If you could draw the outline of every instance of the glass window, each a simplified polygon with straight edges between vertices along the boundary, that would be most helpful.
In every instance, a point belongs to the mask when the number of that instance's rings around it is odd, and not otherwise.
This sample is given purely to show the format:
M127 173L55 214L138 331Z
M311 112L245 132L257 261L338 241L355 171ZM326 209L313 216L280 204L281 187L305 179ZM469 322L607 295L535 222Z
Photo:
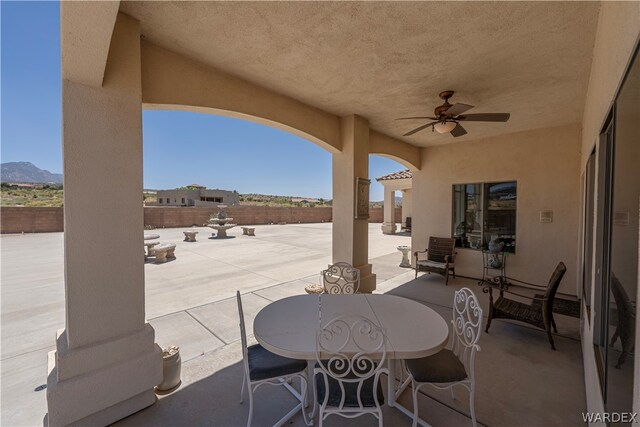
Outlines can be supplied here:
M490 240L496 240L505 244L505 250L509 252L515 252L516 216L516 201L517 193L516 182L485 184L484 189L486 212L484 220L483 240L484 248L487 248Z
M505 251L515 253L516 231L516 216L517 182L509 182L478 184L458 184L453 186L453 206L452 235L456 240L456 246L477 249L487 249L490 241L494 239L505 244Z
M638 173L638 162L640 158L640 145L638 139L640 132L640 62L636 59L617 98L614 109L615 124L612 163L611 200L609 220L610 242L608 273L609 285L606 346L608 342L606 361L607 370L605 404L608 412L633 412L634 352L636 313L636 300L638 281L639 226L638 203L640 199L640 181Z
M598 149L596 182L597 186L595 229L596 236L593 293L593 334L594 352L606 411L612 413L627 413L633 411L634 381L634 353L637 349L635 331L637 310L638 266L639 242L638 243L640 184L637 168L640 151L638 136L640 132L640 112L638 101L640 90L640 68L637 55L618 94L601 135ZM588 247L584 256L589 256Z

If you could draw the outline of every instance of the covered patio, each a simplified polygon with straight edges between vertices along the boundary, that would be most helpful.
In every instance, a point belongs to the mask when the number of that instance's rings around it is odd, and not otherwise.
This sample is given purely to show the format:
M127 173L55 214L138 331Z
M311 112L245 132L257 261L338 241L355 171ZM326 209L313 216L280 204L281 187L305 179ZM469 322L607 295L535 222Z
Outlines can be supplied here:
M636 2L61 2L62 79L63 78L65 328L57 335L56 350L49 353L48 418L49 425L110 424L150 406L136 423L154 423L184 412L173 424L230 422L236 406L215 404L210 395L240 383L237 348L218 350L187 366L187 385L175 394L157 402L153 388L162 378L162 357L145 304L145 266L139 254L144 224L140 194L142 193L142 109L174 109L228 115L277 127L308 139L333 154L333 207L331 262L348 262L360 271L360 292L384 292L370 262L369 228L361 201L367 188L369 154L392 157L412 172L412 244L413 251L426 248L429 236L453 237L458 226L454 192L459 188L478 200L470 217L462 210L465 231L475 232L475 221L481 231L474 241L464 235L456 260L456 275L477 279L483 266L482 250L495 230L510 246L508 275L535 283L546 283L552 270L562 260L568 268L558 291L581 299L582 330L575 322L558 322L560 351L536 343L545 336L521 326L496 321L490 334L481 334L478 381L484 384L484 393L477 394L478 420L490 425L582 423L580 412L605 412L605 391L590 344L597 330L589 307L601 304L592 287L601 270L585 242L602 248L606 239L587 220L593 212L583 207L592 190L585 172L591 151L607 147L599 137L636 52L640 32L640 4ZM455 90L454 101L476 106L472 113L509 113L511 118L500 123L464 123L464 131L431 132L424 121L396 121L397 118L430 115L441 91ZM446 288L438 278L404 278L389 291L431 304L445 319L449 314L453 288L466 283L463 278ZM424 401L426 418L447 407L433 424L457 424L467 409L438 395ZM490 200L491 184L506 184L517 189L517 201L509 204L508 214L501 200L516 200L516 194L499 194ZM637 205L626 208L626 235L637 236ZM637 274L626 275L625 283L636 301ZM640 395L636 380L633 409L640 410ZM637 239L627 242L630 255L637 255ZM511 377L498 376L506 366L516 368ZM191 402L200 402L199 410L181 412ZM622 183L638 182L629 174ZM513 411L513 400L519 399L518 412ZM408 132L422 124L423 132Z
M557 339L559 351L553 352L548 349L544 331L519 324L496 322L489 334L483 334L480 341L482 349L476 360L477 390L476 411L479 425L529 426L533 425L556 426L583 425L581 413L586 411L578 319L565 316L557 316L559 332ZM249 406L239 403L242 353L236 330L235 342L191 360L183 364L183 382L179 389L168 395L160 397L158 403L117 423L118 426L157 425L162 424L181 426L194 425L245 426ZM434 309L449 322L452 315L453 292L465 286L479 292L483 309L488 313L488 301L486 295L481 293L476 281L458 278L450 281L449 286L444 287L442 278L434 275L413 279L413 273L409 270L386 281L374 292L400 296L421 302ZM449 392L426 388L420 396L420 416L433 426L456 426L471 425L467 395L464 389L457 390L457 399L452 399ZM274 425L294 404L294 400L289 393L277 387L258 391L254 417L254 425ZM399 426L410 426L411 420L393 408L384 407L384 425ZM341 426L369 426L375 421L371 415L349 420L338 417L328 418L327 424ZM282 286L276 298L300 294L300 287ZM248 302L265 295L264 291L242 296ZM411 408L411 393L405 392L400 403ZM294 426L305 426L302 416L298 413L291 421ZM256 306L244 314L252 319L262 307ZM231 308L236 302L232 298L223 302Z

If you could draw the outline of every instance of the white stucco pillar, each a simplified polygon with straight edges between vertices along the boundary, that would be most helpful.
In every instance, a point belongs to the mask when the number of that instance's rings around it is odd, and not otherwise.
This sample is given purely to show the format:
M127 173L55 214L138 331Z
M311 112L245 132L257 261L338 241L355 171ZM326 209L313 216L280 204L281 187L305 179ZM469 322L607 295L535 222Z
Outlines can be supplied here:
M382 230L384 234L394 234L397 228L395 220L395 190L386 186L384 188L383 217L383 221Z
M406 225L406 217L412 217L412 213L413 197L412 189L406 189L402 191L402 223Z
M156 398L153 389L162 379L161 349L154 343L154 330L145 320L143 239L141 95L140 46L139 22L119 13L113 32L102 87L87 86L70 80L63 80L62 91L63 115L64 227L66 314L65 329L59 332L55 351L50 352L47 397L49 426L59 426L71 424L92 425L107 425L154 403Z
M341 118L341 129L342 151L333 155L333 243L332 256L333 262L347 262L360 269L361 279L360 292L372 292L376 287L376 276L372 272L371 266L368 262L368 219L355 219L356 178L368 178L369 134L369 128L367 120L361 117L353 115Z

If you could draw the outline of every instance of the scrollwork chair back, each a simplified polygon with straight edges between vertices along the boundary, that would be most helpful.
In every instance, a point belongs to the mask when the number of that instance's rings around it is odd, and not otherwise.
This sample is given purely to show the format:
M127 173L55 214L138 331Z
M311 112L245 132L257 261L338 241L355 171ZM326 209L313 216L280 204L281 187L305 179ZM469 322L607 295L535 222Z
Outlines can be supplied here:
M386 353L386 337L384 329L365 317L353 315L343 315L332 319L317 332L316 351L317 364L314 371L316 399L320 388L320 426L327 415L337 414L349 419L369 412L377 417L380 423L382 422L381 404L383 403L379 378L381 373L389 373L385 367Z
M325 292L331 294L352 294L357 293L360 282L360 271L349 263L343 262L337 262L321 272L321 275Z
M454 298L452 323L453 327L452 344L452 351L463 363L467 372L470 373L470 377L473 378L475 352L480 350L480 346L477 344L481 334L483 314L483 311L474 293L469 288L463 288L455 292Z

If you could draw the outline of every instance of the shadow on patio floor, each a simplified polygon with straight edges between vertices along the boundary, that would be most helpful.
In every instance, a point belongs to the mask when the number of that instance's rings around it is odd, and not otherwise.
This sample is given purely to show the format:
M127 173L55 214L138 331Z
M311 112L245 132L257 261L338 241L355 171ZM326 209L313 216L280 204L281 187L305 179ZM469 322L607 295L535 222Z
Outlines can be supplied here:
M558 351L550 350L544 331L496 319L489 334L483 333L480 340L482 350L476 357L476 412L480 423L489 426L563 426L582 424L581 413L586 410L580 342L575 339L579 320L559 315L557 321L560 334L555 335ZM245 426L248 413L248 403L238 404L242 374L240 343L236 342L191 360L183 364L183 385L176 391L161 398L156 404L117 423L118 426L159 425L184 426ZM451 316L451 303L454 291L464 286L471 288L478 296L487 314L488 297L474 281L463 279L450 280L449 286L445 286L442 278L436 275L426 275L412 281L412 273L408 272L397 278L400 284L387 293L413 299L430 306L450 322ZM435 426L449 426L472 425L469 418L468 393L462 387L456 391L457 400L453 400L448 392L425 387L420 400L420 416ZM256 392L253 426L271 426L296 403L282 387L263 387ZM350 421L333 415L326 420L327 425L369 426L376 422L370 415ZM383 414L385 425L410 425L410 419L394 409L385 406ZM289 425L305 426L299 413L291 419ZM406 391L400 401L411 408L411 394Z

